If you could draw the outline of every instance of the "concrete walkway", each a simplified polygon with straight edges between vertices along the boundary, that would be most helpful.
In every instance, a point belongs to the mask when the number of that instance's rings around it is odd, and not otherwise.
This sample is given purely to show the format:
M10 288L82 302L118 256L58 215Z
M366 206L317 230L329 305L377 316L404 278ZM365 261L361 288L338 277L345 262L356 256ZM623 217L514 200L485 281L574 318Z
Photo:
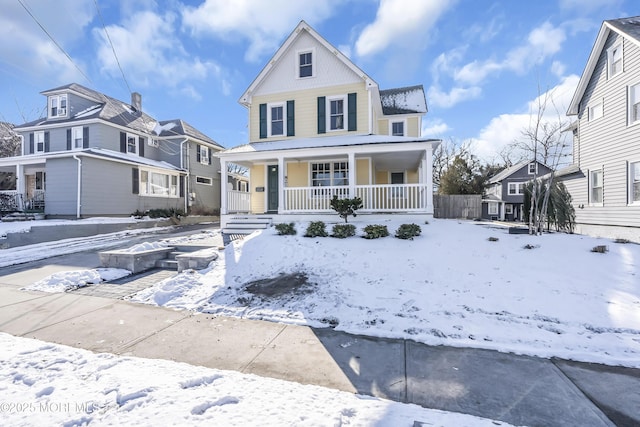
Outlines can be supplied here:
M426 346L412 341L383 339L351 335L329 329L321 329L192 313L73 293L53 294L20 291L15 286L1 285L0 290L0 332L101 352L178 361L220 369L232 370L376 396L449 411L461 412L504 421L517 425L550 426L581 426L640 425L640 370L627 369L513 355L484 350Z

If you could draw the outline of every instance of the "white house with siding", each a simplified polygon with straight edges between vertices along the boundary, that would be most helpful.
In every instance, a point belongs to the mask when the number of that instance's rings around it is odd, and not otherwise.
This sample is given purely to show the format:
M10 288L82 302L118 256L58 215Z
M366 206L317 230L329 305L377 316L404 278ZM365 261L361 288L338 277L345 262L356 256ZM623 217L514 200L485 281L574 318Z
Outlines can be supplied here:
M568 130L573 131L573 164L558 173L558 177L564 182L572 197L576 215L576 232L606 237L630 239L640 241L640 16L604 21L601 27L569 108L567 114L576 119Z
M422 85L380 91L377 83L302 20L240 98L239 103L247 108L249 121L249 143L220 152L221 170L225 170L228 161L245 167L249 170L249 192L238 192L224 185L221 206L221 219L223 227L231 220L254 216L277 217L282 220L335 213L330 208L331 197L362 197L364 205L360 212L368 214L388 213L432 216L432 154L440 141L421 137L422 118L428 110Z

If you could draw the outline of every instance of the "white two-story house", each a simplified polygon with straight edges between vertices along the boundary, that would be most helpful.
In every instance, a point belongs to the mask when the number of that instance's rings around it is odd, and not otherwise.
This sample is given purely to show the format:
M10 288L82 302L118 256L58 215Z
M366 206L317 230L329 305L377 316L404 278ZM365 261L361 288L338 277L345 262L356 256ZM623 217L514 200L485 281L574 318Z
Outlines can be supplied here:
M376 82L302 20L240 98L239 102L249 110L249 143L218 153L223 171L229 161L249 169L249 192L239 192L224 186L221 207L221 220L223 224L238 214L300 218L302 214L317 215L333 213L330 207L331 197L360 197L363 201L362 213L391 213L433 216L432 187L432 153L440 141L421 137L422 118L428 112L424 91L421 85L381 91Z

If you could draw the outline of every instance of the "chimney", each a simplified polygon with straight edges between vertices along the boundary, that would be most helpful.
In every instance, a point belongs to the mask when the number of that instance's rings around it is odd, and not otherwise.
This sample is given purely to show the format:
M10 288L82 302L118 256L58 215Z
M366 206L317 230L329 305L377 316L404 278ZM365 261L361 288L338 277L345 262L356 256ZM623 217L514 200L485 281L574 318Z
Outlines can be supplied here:
M141 101L141 94L137 92L132 92L131 95L131 105L135 111L140 112L142 112Z

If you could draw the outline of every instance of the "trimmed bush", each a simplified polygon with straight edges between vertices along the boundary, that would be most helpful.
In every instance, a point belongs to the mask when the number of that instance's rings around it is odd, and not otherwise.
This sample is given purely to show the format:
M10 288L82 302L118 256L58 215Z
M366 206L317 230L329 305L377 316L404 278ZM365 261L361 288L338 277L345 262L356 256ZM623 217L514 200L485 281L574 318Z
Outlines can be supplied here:
M345 238L350 237L355 235L356 231L356 227L351 224L336 224L332 229L331 237L340 238Z
M293 222L291 223L283 223L277 224L276 223L275 228L278 233L278 235L294 235L296 234L296 230Z
M402 239L409 239L413 240L414 237L419 236L421 232L421 227L416 224L404 224L400 225L400 226L396 232L395 237Z
M325 223L322 221L315 221L310 223L305 232L304 237L327 237L328 235L325 229Z
M593 247L591 250L591 252L598 253L604 253L608 252L608 247L605 245L600 245Z
M348 222L347 220L348 216L353 215L351 216L356 217L355 211L363 207L363 203L361 198L357 197L352 199L347 198L339 199L337 195L334 195L330 203L331 208L335 210L339 215L340 217L344 219L346 224Z
M389 234L388 230L386 225L369 225L364 227L363 231L365 232L364 238L369 239L374 239L388 236Z
M487 240L491 242L495 242L499 241L499 238L495 237L491 236L493 237L489 237Z

